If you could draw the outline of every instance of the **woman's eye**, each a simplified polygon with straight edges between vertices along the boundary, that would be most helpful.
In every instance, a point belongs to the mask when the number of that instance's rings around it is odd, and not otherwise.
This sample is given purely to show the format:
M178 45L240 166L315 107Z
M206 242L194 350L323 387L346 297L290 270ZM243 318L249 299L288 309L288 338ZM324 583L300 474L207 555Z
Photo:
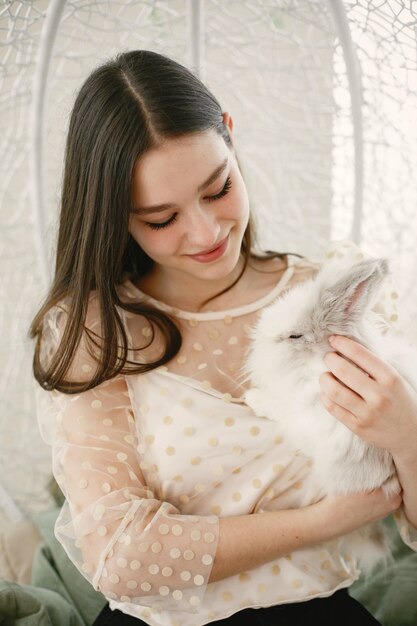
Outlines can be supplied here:
M173 216L166 221L161 223L155 223L145 222L147 226L149 226L151 229L156 230L162 229L167 227L175 222L177 218L176 212Z
M217 200L227 195L230 190L232 184L230 176L226 180L225 184L219 193L209 196L206 198L209 202ZM174 223L177 219L177 212L173 216L166 221L161 223L157 223L145 222L146 225L153 230L159 230L167 227Z
M227 177L226 181L224 186L219 193L218 193L214 195L206 197L208 201L214 201L219 199L225 196L230 190L232 184L231 179L230 177Z

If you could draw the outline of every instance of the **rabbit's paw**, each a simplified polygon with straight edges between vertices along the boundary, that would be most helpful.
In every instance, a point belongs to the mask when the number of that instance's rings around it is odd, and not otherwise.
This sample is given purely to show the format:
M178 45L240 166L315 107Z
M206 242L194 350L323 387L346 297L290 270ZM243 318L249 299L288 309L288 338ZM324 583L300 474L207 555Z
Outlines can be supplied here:
M263 392L257 388L253 388L246 391L245 396L245 402L254 412L257 416L262 417L267 417L267 404L265 401L265 392Z

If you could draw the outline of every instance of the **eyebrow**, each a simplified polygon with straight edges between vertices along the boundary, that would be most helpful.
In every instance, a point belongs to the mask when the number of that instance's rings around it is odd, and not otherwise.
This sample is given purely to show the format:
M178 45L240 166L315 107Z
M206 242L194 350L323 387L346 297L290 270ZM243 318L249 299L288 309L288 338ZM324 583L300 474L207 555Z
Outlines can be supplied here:
M177 205L170 203L165 203L158 205L154 205L147 207L132 207L131 212L136 214L145 215L152 213L159 212L169 209L176 208ZM226 168L228 164L228 156L212 173L198 188L198 192L202 191L215 181Z

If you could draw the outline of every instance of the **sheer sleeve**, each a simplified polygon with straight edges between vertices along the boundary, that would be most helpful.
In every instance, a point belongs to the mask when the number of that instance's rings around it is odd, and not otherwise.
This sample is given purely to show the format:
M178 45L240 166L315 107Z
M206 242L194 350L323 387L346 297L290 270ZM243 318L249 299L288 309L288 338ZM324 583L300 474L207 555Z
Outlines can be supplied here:
M203 598L211 570L218 539L218 517L211 516L184 515L171 503L158 500L146 484L141 468L142 462L134 414L125 377L119 376L85 392L75 395L38 390L38 417L42 436L53 448L53 472L66 500L55 526L56 536L71 560L96 589L115 602L143 605L165 610L196 611ZM85 373L92 367L85 352L80 362L77 354L78 367ZM59 324L54 321L48 325L49 338L58 331Z

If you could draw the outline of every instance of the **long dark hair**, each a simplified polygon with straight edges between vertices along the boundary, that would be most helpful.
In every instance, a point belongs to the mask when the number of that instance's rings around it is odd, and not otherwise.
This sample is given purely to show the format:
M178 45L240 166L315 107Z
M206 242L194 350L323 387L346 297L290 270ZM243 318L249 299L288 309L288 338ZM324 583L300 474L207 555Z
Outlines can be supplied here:
M181 347L181 335L173 319L168 315L148 305L127 303L120 300L116 288L127 273L136 279L149 271L153 262L128 233L132 173L136 161L150 149L159 145L164 139L214 129L230 147L231 142L219 102L198 78L182 65L157 53L142 50L123 53L95 70L84 83L76 99L70 121L67 139L54 281L47 297L31 325L31 336L36 339L34 359L34 376L44 388L73 393L89 389L121 373L144 372L169 362ZM129 360L127 335L118 308L146 316L153 332L158 328L164 338L165 350L158 359L145 365ZM67 319L59 345L46 365L41 357L42 332L44 319L49 310L66 299ZM69 381L65 379L83 335L91 353L99 354L96 371L89 382ZM96 295L100 314L101 330L99 335L87 328L85 324L90 295L93 290ZM243 236L242 251L246 266L252 249L250 223Z

